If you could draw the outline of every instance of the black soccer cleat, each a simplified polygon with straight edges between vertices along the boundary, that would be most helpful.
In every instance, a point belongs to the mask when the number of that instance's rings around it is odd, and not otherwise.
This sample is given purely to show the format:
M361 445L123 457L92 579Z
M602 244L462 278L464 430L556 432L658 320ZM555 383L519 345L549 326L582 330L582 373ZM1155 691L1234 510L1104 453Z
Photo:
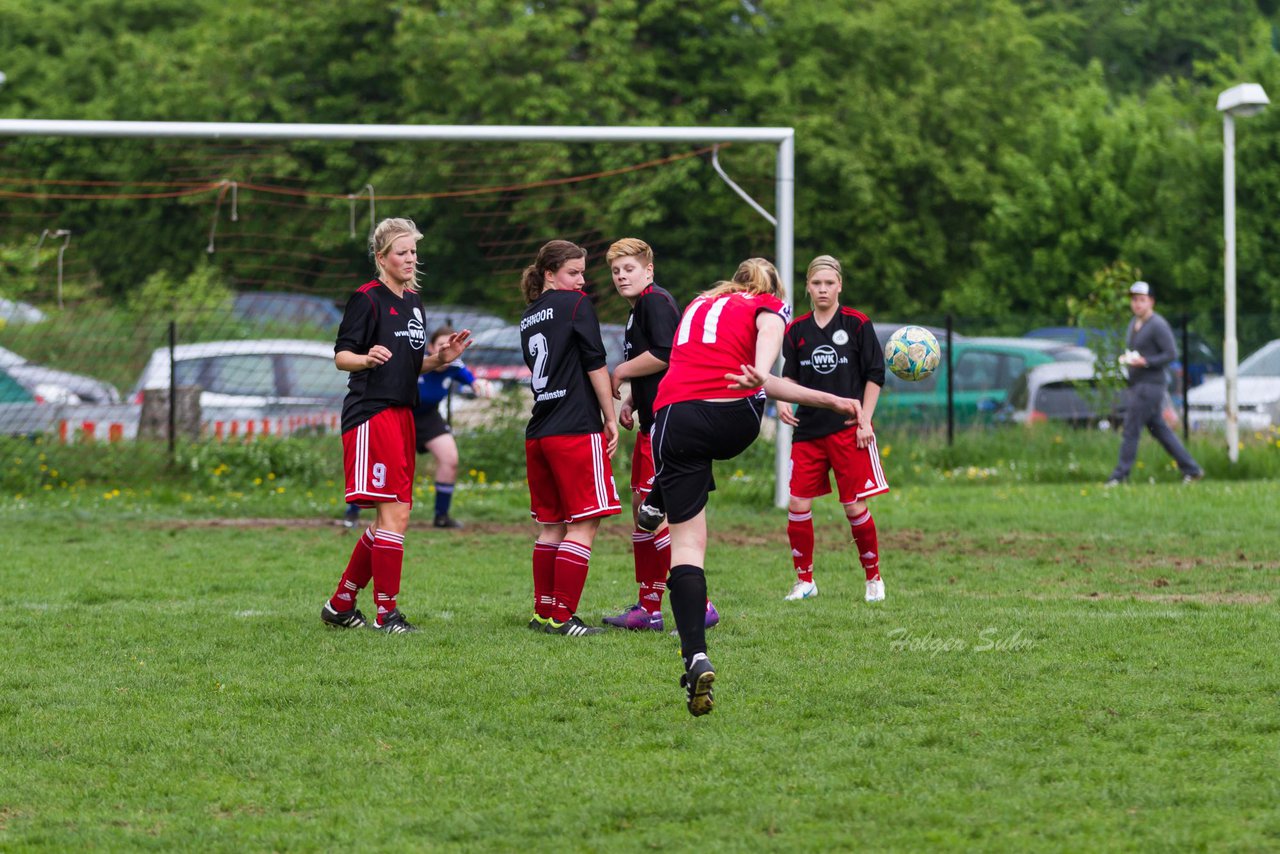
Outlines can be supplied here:
M680 679L681 686L685 688L687 693L687 706L691 715L696 716L706 715L713 710L714 704L712 685L715 679L714 669L705 654L699 653L694 655L694 659Z
M464 527L462 523L454 519L447 514L434 516L433 524L435 528L444 529L460 529Z
M641 503L636 512L636 526L647 533L657 532L665 518L665 512L661 509L646 503Z
M322 608L321 619L327 625L344 629L365 627L367 623L366 618L359 610L354 608L344 611L338 611L332 608L330 603L326 602Z
M544 629L546 633L572 637L577 637L601 634L606 630L601 627L588 626L575 614L560 624L553 619L548 621Z
M381 622L372 625L373 629L389 634L418 632L418 628L409 623L400 610L397 608L382 616Z
M545 618L535 614L530 621L527 628L536 632L545 632L550 622L550 618Z

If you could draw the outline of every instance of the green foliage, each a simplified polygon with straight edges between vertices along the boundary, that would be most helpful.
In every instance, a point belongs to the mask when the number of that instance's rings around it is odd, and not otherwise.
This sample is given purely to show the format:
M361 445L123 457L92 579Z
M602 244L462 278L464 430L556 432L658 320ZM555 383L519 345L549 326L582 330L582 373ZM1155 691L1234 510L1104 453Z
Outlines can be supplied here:
M1162 292L1162 305L1197 317L1212 317L1220 305L1221 118L1211 108L1217 90L1244 79L1280 80L1280 60L1273 45L1274 2L1116 4L1107 0L586 0L513 5L499 1L281 5L234 1L94 0L64 9L0 0L0 50L9 76L1 95L11 116L48 118L434 124L792 125L797 130L797 268L818 252L832 252L845 260L848 299L874 313L981 315L1000 325L1016 317L1059 315L1066 297L1084 297L1093 273L1121 257L1142 268ZM672 153L659 145L474 146L299 142L244 147L235 143L202 160L184 146L158 141L28 139L10 144L5 173L51 180L122 182L122 193L147 181L207 181L220 188L185 197L118 201L31 199L32 214L75 233L76 248L111 299L123 300L157 271L181 282L208 263L229 275L232 263L222 250L206 258L210 206L223 190L222 180L350 193L372 183L381 196L528 182L602 172ZM628 176L541 189L538 193L474 198L462 212L449 200L434 198L399 201L396 212L414 216L427 238L421 246L433 301L480 302L513 317L520 307L513 273L542 239L574 233L597 253L619 234L644 234L658 248L658 278L683 300L751 254L774 254L771 228L729 192L699 157ZM333 199L331 215L300 217L296 207L241 191L243 229L234 243L253 268L235 272L236 287L286 281L289 289L336 293L369 269L360 241L350 236L342 198ZM1264 317L1280 309L1280 276L1266 254L1280 240L1280 177L1266 166L1280 157L1280 111L1272 110L1240 126L1240 313ZM726 167L759 201L773 207L773 153L763 146L734 146L721 152ZM504 254L499 286L474 275L488 252ZM626 307L601 287L601 316L619 320ZM20 247L31 223L15 221L0 243ZM36 293L29 276L6 285L13 292ZM1241 330L1248 339L1266 339L1266 328ZM603 286L602 264L588 271Z

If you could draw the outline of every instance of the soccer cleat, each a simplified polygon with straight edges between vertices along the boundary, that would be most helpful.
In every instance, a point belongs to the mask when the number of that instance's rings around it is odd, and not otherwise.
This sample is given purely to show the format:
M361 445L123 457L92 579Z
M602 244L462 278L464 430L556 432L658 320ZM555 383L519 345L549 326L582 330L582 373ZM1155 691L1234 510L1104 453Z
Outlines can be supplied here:
M697 653L679 682L687 693L687 706L692 716L701 716L713 711L714 701L712 687L715 677L715 672L707 656L702 653Z
M343 526L346 528L354 528L358 520L360 512L360 508L355 505L348 505L344 513L343 520Z
M550 621L550 618L545 618L535 614L528 624L528 628L534 631L541 632L545 631L547 625Z
M564 622L557 622L553 619L549 619L543 631L549 634L557 634L569 637L577 637L600 634L606 631L600 627L587 626L577 615L574 615Z
M1103 485L1103 487L1109 489L1120 486L1125 482L1121 479L1115 478L1114 477L1107 480Z
M386 614L382 615L381 620L373 625L374 629L390 634L418 632L418 628L409 623L400 610L397 608Z
M784 598L785 601L794 601L816 597L818 593L816 582L797 580L790 591Z
M717 625L720 620L720 616L712 603L708 600L706 607L704 628L709 629Z
M1182 478L1182 485L1190 485L1204 478L1204 472L1202 470L1192 474L1184 474Z
M337 611L327 601L322 608L321 619L327 625L337 628L360 628L367 625L366 619L360 611L354 608L344 611Z
M434 528L447 529L462 529L464 525L447 514L442 514L435 517L433 522Z
M665 511L646 503L641 503L636 512L636 526L645 532L652 533L657 531L665 518Z
M882 579L879 578L866 581L866 588L865 599L868 603L884 601L885 597L884 583Z
M605 625L628 630L643 630L662 631L664 627L664 621L661 612L651 614L637 603L630 606L618 615L604 617L602 621Z

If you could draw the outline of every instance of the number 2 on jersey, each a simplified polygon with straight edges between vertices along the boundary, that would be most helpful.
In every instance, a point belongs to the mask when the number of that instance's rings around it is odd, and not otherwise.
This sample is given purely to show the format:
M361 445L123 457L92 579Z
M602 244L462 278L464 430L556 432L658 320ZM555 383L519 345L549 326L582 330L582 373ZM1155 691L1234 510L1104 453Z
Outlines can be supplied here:
M549 345L545 335L541 333L536 333L529 338L528 345L529 354L534 360L530 382L533 392L538 393L544 390L548 384L549 379L545 372L549 353Z
M729 296L724 296L714 299L710 308L702 318L702 332L701 341L705 344L715 344L717 339L717 327L722 311L729 300ZM694 319L706 298L697 298L683 316L677 335L676 344L685 344L689 340Z

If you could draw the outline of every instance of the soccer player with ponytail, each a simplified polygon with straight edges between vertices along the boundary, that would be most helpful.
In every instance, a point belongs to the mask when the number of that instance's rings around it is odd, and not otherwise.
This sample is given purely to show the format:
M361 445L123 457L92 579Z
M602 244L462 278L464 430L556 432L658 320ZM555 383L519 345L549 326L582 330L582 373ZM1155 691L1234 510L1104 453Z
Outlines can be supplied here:
M767 395L778 400L835 410L854 422L861 416L858 401L810 389L768 373L780 352L789 309L780 297L782 290L777 270L766 259L751 258L741 264L730 281L720 282L693 300L683 314L672 347L668 371L658 390L652 441L658 483L670 526L672 568L667 581L668 595L678 631L685 671L681 679L690 713L698 717L712 711L715 672L707 656L704 615L707 592L705 565L707 539L706 505L714 484L712 461L730 459L742 453L757 437Z
M469 329L448 336L433 354L424 358L426 335L422 305L417 293L417 243L422 237L411 219L389 218L379 223L369 239L378 277L357 289L348 301L335 344L335 366L350 373L342 411L342 434L347 501L361 507L376 507L376 521L360 536L333 596L322 608L321 621L336 628L360 628L368 623L356 606L357 595L372 579L377 613L372 627L391 634L416 631L398 608L404 541L410 515L415 464L414 407L418 400L418 376L454 362L469 344Z
M523 356L531 372L530 382L535 401L526 431L526 462L532 516L541 526L532 556L535 609L529 628L569 638L603 633L603 628L586 625L576 614L588 571L593 543L601 518L622 512L609 459L618 444L618 423L600 327L591 299L583 291L586 250L568 241L554 240L544 245L522 275L522 290L528 305L520 323Z

